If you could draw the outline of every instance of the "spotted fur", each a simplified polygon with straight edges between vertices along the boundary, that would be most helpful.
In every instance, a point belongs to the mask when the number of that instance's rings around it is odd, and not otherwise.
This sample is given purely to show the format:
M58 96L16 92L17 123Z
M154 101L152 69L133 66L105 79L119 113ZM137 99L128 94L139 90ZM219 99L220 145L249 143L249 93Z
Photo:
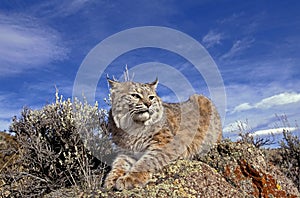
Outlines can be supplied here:
M221 139L222 135L221 121L218 113L215 107L210 100L201 95L192 95L187 102L168 104L170 103L164 103L156 93L156 89L158 81L151 83L119 82L109 80L112 103L112 106L109 117L109 130L111 131L113 141L118 147L122 153L117 157L113 163L112 168L105 181L105 187L121 190L144 186L148 181L154 171L158 170L172 161L180 158L185 159L189 159L208 150L212 144Z

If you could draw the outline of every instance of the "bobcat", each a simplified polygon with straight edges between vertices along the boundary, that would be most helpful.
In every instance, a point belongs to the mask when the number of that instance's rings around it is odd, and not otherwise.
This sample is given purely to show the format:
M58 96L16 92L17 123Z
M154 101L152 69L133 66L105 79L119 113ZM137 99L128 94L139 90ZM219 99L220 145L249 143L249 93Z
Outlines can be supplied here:
M199 95L192 95L187 102L170 104L162 102L161 98L156 93L156 89L158 82L157 78L153 83L119 82L108 79L110 88L112 107L109 114L109 119L108 123L109 129L112 134L112 140L123 153L117 156L112 165L112 169L106 177L104 185L107 188L113 188L118 190L129 189L144 186L151 177L152 172L160 169L172 161L179 159L189 159L208 150L211 145L222 138L222 131L220 117L215 107L210 100L203 96Z

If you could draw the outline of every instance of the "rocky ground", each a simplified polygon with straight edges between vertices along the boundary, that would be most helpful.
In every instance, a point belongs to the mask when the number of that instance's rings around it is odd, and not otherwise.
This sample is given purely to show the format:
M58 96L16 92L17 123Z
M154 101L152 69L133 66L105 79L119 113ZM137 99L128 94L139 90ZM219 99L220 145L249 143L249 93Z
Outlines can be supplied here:
M143 188L137 188L130 190L125 190L121 192L115 191L107 191L101 187L93 192L85 192L77 188L61 189L51 193L45 197L207 197L205 198L214 197L300 197L300 193L295 186L292 181L285 177L283 173L266 158L264 153L252 145L224 141L217 145L205 156L199 157L195 160L179 160L167 166L159 172L155 173L150 182Z

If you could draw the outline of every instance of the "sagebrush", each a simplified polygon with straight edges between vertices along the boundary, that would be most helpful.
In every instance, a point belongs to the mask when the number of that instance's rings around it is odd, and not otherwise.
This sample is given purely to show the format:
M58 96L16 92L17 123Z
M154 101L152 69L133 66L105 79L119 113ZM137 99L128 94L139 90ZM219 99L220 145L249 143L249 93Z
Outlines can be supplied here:
M283 130L283 140L281 140L281 147L280 154L283 160L278 162L280 168L286 175L288 177L294 182L300 192L300 139L287 130Z
M65 100L56 93L56 99L54 103L45 106L39 110L32 110L28 108L24 108L20 118L14 118L10 129L14 134L19 147L13 151L19 156L14 162L14 167L8 168L1 172L1 179L4 183L1 190L2 194L0 196L25 197L41 196L62 187L77 186L86 190L93 190L100 186L103 178L103 173L105 166L100 157L111 153L112 147L106 129L106 124L107 114L105 110L99 109L97 103L92 106L86 103L76 100L72 103L70 99Z

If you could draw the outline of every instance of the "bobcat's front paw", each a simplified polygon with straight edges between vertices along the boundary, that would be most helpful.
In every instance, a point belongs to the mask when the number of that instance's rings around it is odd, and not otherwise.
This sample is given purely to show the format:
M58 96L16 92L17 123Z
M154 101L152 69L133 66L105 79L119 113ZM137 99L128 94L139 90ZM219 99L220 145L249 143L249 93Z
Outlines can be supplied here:
M118 179L119 178L125 175L125 172L121 170L115 169L113 169L107 176L105 179L104 186L105 188L110 189L115 188L116 182Z
M120 177L116 182L115 188L118 190L129 189L136 188L134 187L142 186L142 183L137 180L138 179L131 177L133 176L127 175Z
M104 186L105 188L110 189L114 188L116 182L118 178L116 177L111 176L113 175L108 175L106 179L105 178Z
M148 181L150 174L145 172L141 172L139 173L129 173L124 176L121 177L117 179L115 186L116 189L120 190L127 189L131 189L137 187L143 187Z

